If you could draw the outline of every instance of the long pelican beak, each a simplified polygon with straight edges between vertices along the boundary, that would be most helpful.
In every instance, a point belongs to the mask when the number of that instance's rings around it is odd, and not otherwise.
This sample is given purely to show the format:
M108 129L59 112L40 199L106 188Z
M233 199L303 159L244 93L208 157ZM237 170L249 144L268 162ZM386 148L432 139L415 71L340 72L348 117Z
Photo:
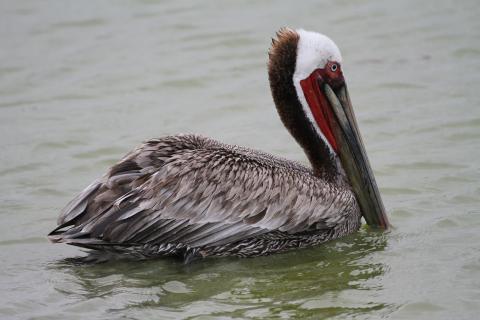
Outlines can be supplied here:
M362 214L368 225L379 228L388 229L390 225L385 210L361 137L341 70L335 70L334 76L328 76L326 69L317 69L308 77L300 82L308 104L321 131L339 157L343 167L358 201Z
M360 134L349 96L347 88L345 84L334 90L325 82L322 89L330 104L337 121L331 121L331 128L337 142L339 156L343 167L349 179L358 201L363 215L368 225L384 229L388 229L390 225L385 210L364 146Z

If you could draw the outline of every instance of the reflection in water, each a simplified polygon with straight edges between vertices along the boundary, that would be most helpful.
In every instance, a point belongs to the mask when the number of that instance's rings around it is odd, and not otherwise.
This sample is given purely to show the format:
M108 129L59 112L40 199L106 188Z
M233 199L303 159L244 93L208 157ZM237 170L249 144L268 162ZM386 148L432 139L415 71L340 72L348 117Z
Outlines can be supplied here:
M101 264L89 264L83 265L71 260L65 260L54 263L51 268L72 276L75 286L67 285L68 289L61 284L55 288L77 299L85 301L101 297L109 302L104 305L113 306L108 312L130 313L140 309L145 312L162 310L162 314L178 317L208 314L249 317L268 315L272 316L321 317L353 313L357 314L376 312L383 313L392 311L394 306L385 303L369 301L369 297L377 297L382 289L377 280L385 273L386 267L371 258L374 253L385 248L387 235L363 229L356 234L315 248L264 257L243 259L233 258L212 258L186 265L174 259L167 259L148 261L113 261Z

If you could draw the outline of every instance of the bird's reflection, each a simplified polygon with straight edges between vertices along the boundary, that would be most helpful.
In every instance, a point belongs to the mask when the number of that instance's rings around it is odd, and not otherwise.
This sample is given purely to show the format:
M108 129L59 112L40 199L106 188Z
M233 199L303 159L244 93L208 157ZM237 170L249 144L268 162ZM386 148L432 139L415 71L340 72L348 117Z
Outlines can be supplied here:
M66 274L76 284L72 287L71 283L64 289L62 283L58 284L57 289L75 295L80 300L102 297L116 300L115 307L110 312L121 310L141 313L144 308L176 312L185 316L203 304L203 314L213 314L227 316L237 315L246 316L257 311L270 316L319 317L346 314L363 314L388 312L393 306L368 297L378 297L381 290L381 277L388 270L387 266L375 260L376 253L383 251L387 243L388 234L363 229L354 235L313 248L264 257L240 259L236 258L212 258L186 265L176 259L166 259L147 261L112 261L100 264L85 264L85 259L67 259L53 263L51 267Z

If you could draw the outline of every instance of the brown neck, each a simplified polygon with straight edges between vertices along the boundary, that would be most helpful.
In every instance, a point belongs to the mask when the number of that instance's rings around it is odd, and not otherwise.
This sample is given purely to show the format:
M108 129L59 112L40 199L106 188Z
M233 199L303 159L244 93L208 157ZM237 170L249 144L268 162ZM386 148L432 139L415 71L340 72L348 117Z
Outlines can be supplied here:
M273 39L271 48L269 52L269 61L268 68L270 85L274 101L278 112L283 123L290 133L300 145L306 154L316 175L329 179L335 179L337 168L336 162L330 153L329 148L323 140L318 134L310 121L304 112L301 104L297 95L293 81L293 77L295 70L297 54L297 47L299 36L295 31L288 29L281 29L277 34L277 39Z

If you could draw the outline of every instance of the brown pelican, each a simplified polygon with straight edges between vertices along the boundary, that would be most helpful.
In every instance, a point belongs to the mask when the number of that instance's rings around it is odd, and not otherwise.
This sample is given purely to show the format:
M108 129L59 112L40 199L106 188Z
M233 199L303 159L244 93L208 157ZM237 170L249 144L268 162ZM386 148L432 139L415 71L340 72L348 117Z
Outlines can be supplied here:
M342 59L339 49L331 39L319 33L285 28L278 32L269 52L268 72L272 95L282 122L305 152L312 168L262 152L223 143L197 135L175 135L147 141L129 153L100 178L91 184L65 207L58 218L58 226L48 235L51 242L61 242L93 250L98 253L112 252L140 258L150 258L162 256L181 256L185 261L210 256L256 256L311 246L344 236L359 230L362 215L370 226L387 229L389 225L385 211L360 135L342 72Z

